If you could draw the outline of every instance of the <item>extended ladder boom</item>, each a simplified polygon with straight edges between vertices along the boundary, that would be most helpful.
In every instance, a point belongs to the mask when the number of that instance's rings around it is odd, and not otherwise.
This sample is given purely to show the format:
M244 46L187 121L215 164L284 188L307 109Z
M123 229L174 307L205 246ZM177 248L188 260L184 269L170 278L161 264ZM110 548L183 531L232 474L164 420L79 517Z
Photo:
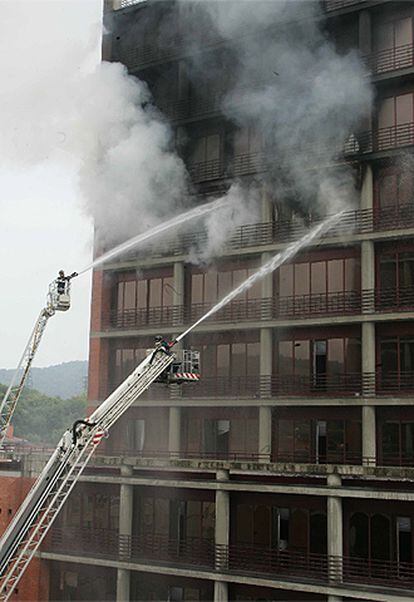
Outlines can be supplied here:
M103 402L87 420L77 421L71 431L66 431L54 452L9 526L0 541L0 601L7 601L46 534L87 464L102 436L168 367L175 359L174 355L161 352L147 357L115 391Z
M6 436L7 430L16 407L28 377L32 363L49 319L55 313L52 308L46 307L40 313L35 323L34 327L11 382L0 405L0 448Z

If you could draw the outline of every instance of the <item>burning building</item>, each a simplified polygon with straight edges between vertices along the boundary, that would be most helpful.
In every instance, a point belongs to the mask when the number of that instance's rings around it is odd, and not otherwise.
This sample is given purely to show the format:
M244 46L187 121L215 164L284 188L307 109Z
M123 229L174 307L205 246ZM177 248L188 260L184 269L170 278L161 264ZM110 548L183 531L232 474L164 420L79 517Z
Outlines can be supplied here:
M345 208L343 221L332 233L239 297L188 337L186 345L201 352L202 380L184 386L155 384L120 420L71 496L41 552L41 563L50 570L49 597L53 600L255 600L328 601L347 600L398 601L413 598L414 377L413 281L414 271L413 223L414 65L413 40L414 3L382 0L326 0L322 3L147 2L106 4L104 59L125 64L129 74L147 83L153 100L145 100L159 120L171 124L171 142L188 169L193 201L227 194L233 183L257 199L261 214L245 212L236 226L211 221L205 229L181 232L149 250L132 253L94 272L90 347L89 400L92 410L128 375L160 332L174 338L235 286L324 215Z

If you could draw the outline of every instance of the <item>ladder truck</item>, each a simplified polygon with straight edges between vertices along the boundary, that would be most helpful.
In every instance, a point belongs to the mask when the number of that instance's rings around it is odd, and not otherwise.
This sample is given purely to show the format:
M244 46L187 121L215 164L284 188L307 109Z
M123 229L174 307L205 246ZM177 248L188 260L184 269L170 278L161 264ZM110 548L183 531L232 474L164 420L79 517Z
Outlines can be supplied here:
M0 450L3 445L10 422L29 375L30 369L41 341L43 335L49 320L58 311L67 311L70 307L70 279L78 275L75 271L71 276L64 276L63 271L59 271L59 277L50 284L49 287L46 306L41 310L22 355L16 370L13 375L11 382L0 405Z
M64 433L55 450L10 524L0 540L0 602L8 600L49 529L89 461L98 444L124 412L155 382L174 383L192 382L199 379L199 352L191 350L180 350L174 353L168 349L157 348L151 351L122 384L86 419L77 420L70 429ZM177 341L173 341L169 347L173 347Z

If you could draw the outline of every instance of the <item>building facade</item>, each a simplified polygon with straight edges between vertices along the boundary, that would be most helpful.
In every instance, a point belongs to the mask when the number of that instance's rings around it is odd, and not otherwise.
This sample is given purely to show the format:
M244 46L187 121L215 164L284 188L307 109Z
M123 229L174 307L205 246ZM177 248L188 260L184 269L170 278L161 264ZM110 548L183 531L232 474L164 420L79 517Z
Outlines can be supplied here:
M201 351L202 381L182 387L155 385L120 420L72 495L40 554L50 574L50 600L275 600L308 601L369 600L393 602L413 599L414 569L414 249L413 166L411 155L414 143L414 3L382 0L326 0L323 11L326 30L339 47L359 50L376 93L374 107L364 130L349 140L341 160L351 165L358 183L359 207L345 215L343 225L246 293L192 333L185 345ZM292 211L276 211L271 186L261 186L261 220L235 229L219 258L204 268L188 261L189 250L204 244L203 231L175 238L157 252L133 254L94 272L90 348L89 401L94 408L129 374L159 332L173 337L270 257L305 230ZM267 168L263 147L253 130L237 131L220 112L224 77L196 86L185 75L190 45L185 42L190 22L181 23L179 9L171 2L130 2L106 7L109 32L104 41L105 59L124 62L130 73L147 82L161 111L168 117L176 134L177 147L186 162L197 196L221 194L235 178L254 182ZM228 56L227 45L193 21L204 51ZM156 36L168 13L168 40Z

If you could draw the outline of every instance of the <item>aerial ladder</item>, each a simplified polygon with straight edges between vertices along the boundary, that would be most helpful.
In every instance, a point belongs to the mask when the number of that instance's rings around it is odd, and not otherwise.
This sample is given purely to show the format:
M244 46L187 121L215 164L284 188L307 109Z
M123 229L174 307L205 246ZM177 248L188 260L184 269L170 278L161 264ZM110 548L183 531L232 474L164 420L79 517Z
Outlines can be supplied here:
M149 387L154 382L181 384L199 379L199 352L190 350L181 350L174 354L169 348L159 347L151 351L122 384L86 419L77 420L70 430L66 431L59 442L57 447L2 537L0 541L0 602L8 600L53 522L88 463L97 446L115 423L124 413ZM174 346L175 342L170 343L170 347Z
M41 311L38 317L9 386L6 391L0 406L0 450L3 445L6 434L15 409L23 390L29 374L29 372L49 319L58 311L67 311L70 307L70 279L77 275L76 271L70 276L64 276L63 271L59 271L59 277L50 284L48 292L46 305Z

